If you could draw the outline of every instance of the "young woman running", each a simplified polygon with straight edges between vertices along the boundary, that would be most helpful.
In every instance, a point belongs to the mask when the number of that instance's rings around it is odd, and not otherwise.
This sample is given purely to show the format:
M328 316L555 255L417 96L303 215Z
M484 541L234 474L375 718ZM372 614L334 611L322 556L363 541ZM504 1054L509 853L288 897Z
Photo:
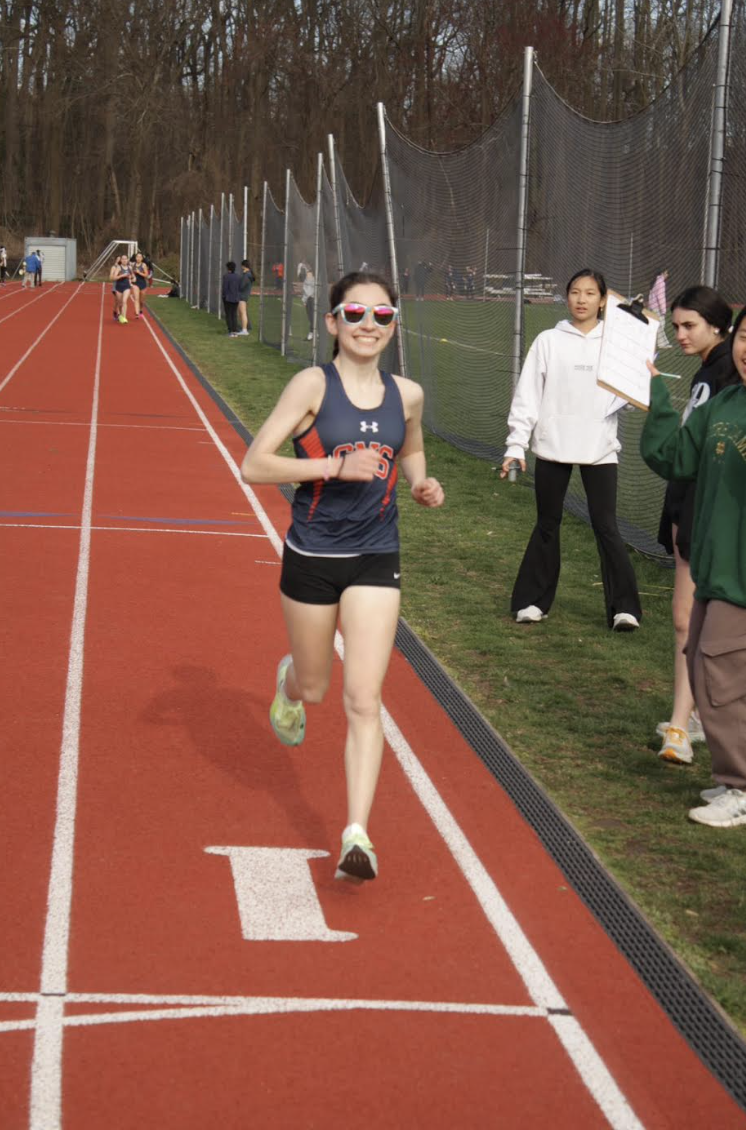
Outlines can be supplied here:
M138 318L144 318L144 307L145 291L148 285L148 277L149 273L147 265L141 252L137 252L132 265L132 269L134 286L132 291L135 304L135 313Z
M560 572L560 530L564 500L574 463L579 465L599 554L608 626L617 632L637 630L642 615L635 574L617 525L616 506L618 453L617 416L626 401L597 386L597 374L602 334L600 316L607 290L602 274L583 268L570 279L566 289L570 318L538 336L529 350L512 402L508 420L509 432L501 474L504 479L515 459L526 470L525 451L529 444L536 457L535 484L537 520L513 589L511 607L518 623L538 622L548 614L555 596Z
M700 794L705 804L691 809L688 816L695 822L719 828L730 828L746 824L746 307L738 315L732 332L732 356L739 380L692 412L681 427L662 378L651 364L651 403L641 438L641 455L653 470L668 480L696 481L691 542L691 574L696 585L686 650L689 678L697 702L711 757L715 787ZM681 319L675 319L680 342Z
M114 320L118 320L121 313L121 296L117 289L117 281L119 273L122 256L117 256L110 270L109 279L112 284L113 308L113 314Z
M118 320L120 324L125 324L129 321L126 316L127 310L127 305L131 292L131 270L127 254L120 256L119 266L115 276L115 289L119 297L120 303L120 310Z
M656 730L664 739L659 756L668 761L689 764L693 761L692 742L704 739L689 680L684 652L694 600L694 584L689 567L696 486L694 482L671 481L667 487L657 540L676 558L672 611L675 636L674 689L673 710L669 721L660 723ZM734 363L729 332L732 316L731 308L714 288L695 285L677 296L671 307L673 326L679 347L685 355L700 357L701 367L692 379L689 401L683 415L683 421L727 386L740 383Z
M292 652L279 662L276 693L269 715L275 734L286 745L298 745L303 739L306 725L304 703L321 703L329 684L337 625L344 638L343 698L348 727L344 754L347 786L347 818L336 878L374 879L379 866L367 829L382 758L381 690L395 636L400 604L400 575L396 485L399 468L409 484L414 501L426 507L439 507L445 498L439 482L427 476L421 424L423 392L416 382L378 370L381 356L394 334L397 317L396 296L387 280L372 273L353 272L332 287L325 327L335 340L334 361L323 366L304 369L293 377L245 455L241 471L245 483L300 483L294 499L291 524L285 543L280 584L282 606ZM281 457L277 451L292 434L296 458Z

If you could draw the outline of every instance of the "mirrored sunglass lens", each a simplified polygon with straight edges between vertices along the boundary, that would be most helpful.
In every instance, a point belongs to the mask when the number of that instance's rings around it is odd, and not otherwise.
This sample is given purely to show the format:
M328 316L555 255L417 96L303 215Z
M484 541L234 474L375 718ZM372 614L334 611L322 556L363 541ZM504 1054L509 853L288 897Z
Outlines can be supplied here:
M363 305L349 304L343 307L342 313L345 321L352 324L359 323L365 317L366 309Z
M388 326L392 321L395 315L394 309L388 306L382 306L373 308L373 314L375 321L381 326Z

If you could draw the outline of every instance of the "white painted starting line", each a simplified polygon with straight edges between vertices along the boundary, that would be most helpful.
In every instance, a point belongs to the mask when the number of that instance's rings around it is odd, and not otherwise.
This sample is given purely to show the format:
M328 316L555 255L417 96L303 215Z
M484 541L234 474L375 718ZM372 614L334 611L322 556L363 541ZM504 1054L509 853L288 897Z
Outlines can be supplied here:
M65 1001L77 998L67 994L68 952L73 870L74 834L83 667L83 643L86 611L91 529L91 505L95 457L101 360L104 290L103 286L85 491L65 705L56 818L42 962L41 993L36 997L37 1009L34 1044L31 1087L31 1130L58 1130L62 1124L62 1061L64 1028L68 1025L105 1022L106 1013L93 1018L64 1016ZM571 1014L554 982L461 829L385 706L381 713L385 736L418 798L441 835L523 981L537 1015L548 1021L588 1090L613 1130L643 1130L640 1122L581 1026ZM283 543L253 491L241 481L239 469L149 323L145 326L258 519L279 558ZM194 1017L203 1017L208 1008L257 1011L255 1003L204 1005L195 1008ZM138 1010L128 1015L132 1020L145 1021L154 1017L152 1012ZM370 1002L333 1002L332 1007L370 1007ZM169 1018L185 1017L184 1007L169 1011ZM339 655L343 657L343 642L338 633L334 644ZM393 1009L402 1004L411 1009L413 1002L383 1002Z
M153 1006L144 1008L107 1012L80 1013L63 1017L63 1027L91 1027L123 1023L239 1016L261 1016L360 1011L428 1013L487 1016L492 1017L550 1019L550 1011L534 1006L522 1006L493 1004L410 1000L271 997L149 995L145 994L71 994L66 996L66 1003ZM0 1022L0 1033L35 1029L37 1021L31 1019ZM12 997L14 1001L38 1000L38 994L2 994L0 1001Z

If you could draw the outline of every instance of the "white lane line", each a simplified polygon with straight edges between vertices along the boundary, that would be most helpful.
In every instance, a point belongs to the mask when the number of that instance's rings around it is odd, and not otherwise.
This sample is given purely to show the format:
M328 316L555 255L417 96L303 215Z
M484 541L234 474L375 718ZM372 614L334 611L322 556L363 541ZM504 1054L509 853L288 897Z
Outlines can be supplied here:
M417 796L444 840L487 917L510 956L534 1003L539 1007L566 1008L562 996L472 847L388 711L382 707L384 731ZM580 1077L615 1130L643 1130L642 1126L590 1041L583 1032L583 1040L561 1040ZM251 488L242 482L238 465L219 437L149 323L148 328L166 361L212 439L234 478L254 509L278 556L282 555L282 541ZM337 632L335 646L338 653L343 655L343 642Z
M71 992L65 995L66 1004L100 1004L194 1006L232 1006L251 1007L261 1011L265 1009L294 1011L332 1008L411 1009L415 1010L515 1015L548 1016L550 1012L537 1006L465 1002L374 999L279 997L250 996L242 994L182 994ZM42 998L40 993L7 993L0 993L0 1003L38 1003Z
M107 1012L81 1013L61 1017L60 1027L91 1027L123 1023L235 1016L261 1016L362 1011L424 1013L512 1018L548 1019L550 1013L536 1006L428 1001L322 998L244 997L210 998L139 997L122 995L104 998L103 1003L173 1004L172 1008L157 1007ZM0 1022L0 1033L32 1029L38 1025L32 1018ZM96 995L70 994L65 1003L100 1003ZM52 1000L59 1003L59 998L47 998L45 1003Z
M91 531L150 533L182 534L194 536L204 536L254 538L266 540L266 534L226 531L219 531L197 530L181 528L125 527L91 526ZM28 523L12 523L0 521L0 528L56 529L61 530L81 530L81 526L77 524L64 525L60 524Z
M12 311L12 312L0 318L0 324L8 320L24 310L29 308L47 295L52 293L62 285L61 283L57 283L30 301ZM79 284L78 290L79 289L82 284Z
M24 362L30 355L39 343L46 335L58 319L78 294L83 284L81 282L72 295L53 318L46 324L45 328L21 358L0 383L0 393L10 381ZM8 319L0 319L0 323Z
M90 560L91 522L103 332L104 290L102 286L98 339L91 413L91 425L85 479L78 563L72 621L62 732L56 811L41 967L41 991L43 997L38 1006L31 1077L30 1124L32 1130L53 1130L61 1125L61 1097L63 996L67 989L69 936L73 877L74 846L84 654L84 641Z

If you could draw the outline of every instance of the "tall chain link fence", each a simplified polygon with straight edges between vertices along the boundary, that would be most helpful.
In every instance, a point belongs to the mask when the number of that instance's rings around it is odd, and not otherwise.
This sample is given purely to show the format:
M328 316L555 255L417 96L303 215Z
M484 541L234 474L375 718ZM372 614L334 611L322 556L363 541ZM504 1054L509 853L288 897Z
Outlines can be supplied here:
M382 363L419 381L426 391L426 427L476 457L501 461L512 392L524 355L535 335L565 317L565 282L582 266L602 271L610 287L628 296L647 294L654 276L667 268L669 302L682 288L710 279L735 306L746 296L746 2L738 0L732 22L727 80L719 63L720 31L716 28L681 74L646 110L622 122L601 123L584 118L561 100L535 64L528 66L524 92L478 140L456 153L430 153L403 137L379 110L380 158L369 199L363 206L354 198L331 137L327 156L318 158L316 201L305 202L288 170L282 209L264 184L261 245L251 249L259 301L259 336L298 366L321 362L332 354L324 320L330 284L345 272L368 268L392 278L401 293L399 338ZM244 258L246 220L224 196L220 207L182 220L181 291L190 304L220 315L220 286L226 260ZM631 409L620 414L619 519L626 541L649 555L666 557L656 538L664 485L638 457L644 413ZM682 378L671 391L682 409L697 361L671 352ZM567 508L586 518L585 492L574 474L568 494ZM718 99L728 93L721 154L713 144ZM713 246L713 187L719 218Z

